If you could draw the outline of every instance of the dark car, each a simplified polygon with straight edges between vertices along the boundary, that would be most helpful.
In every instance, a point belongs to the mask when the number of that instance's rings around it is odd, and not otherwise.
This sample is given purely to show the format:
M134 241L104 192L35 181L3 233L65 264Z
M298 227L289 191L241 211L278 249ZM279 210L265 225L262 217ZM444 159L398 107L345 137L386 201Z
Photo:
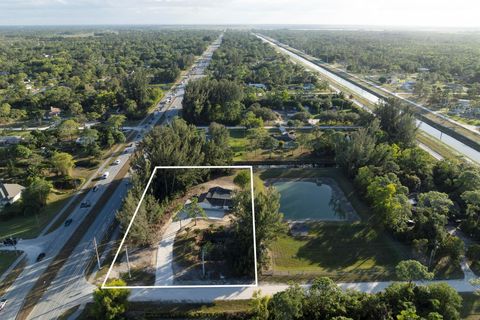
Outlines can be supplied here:
M93 192L99 191L97 190L99 189L98 185L95 185L93 188Z
M43 253L40 253L37 257L36 261L39 262L45 257L45 253L41 252Z
M80 208L87 208L91 206L91 203L89 201L85 201L81 203Z
M65 227L68 227L73 221L73 219L67 219L64 224Z

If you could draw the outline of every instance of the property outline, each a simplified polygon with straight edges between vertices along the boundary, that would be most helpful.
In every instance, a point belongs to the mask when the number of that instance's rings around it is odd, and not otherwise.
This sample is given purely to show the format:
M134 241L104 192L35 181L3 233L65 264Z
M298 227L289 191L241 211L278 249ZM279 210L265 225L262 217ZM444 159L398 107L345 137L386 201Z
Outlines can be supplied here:
M235 288L258 287L257 257L256 246L255 208L254 201L254 185L253 166L249 165L232 165L230 166L155 166L153 171L141 196L131 220L127 228L117 251L101 286L101 289L163 289L210 288ZM123 246L127 236L138 212L141 204L152 181L157 169L249 169L250 173L251 205L252 205L253 233L254 263L254 275L255 277L254 284L243 284L221 285L165 285L157 286L159 285L147 286L107 286L106 283L109 278L110 274Z

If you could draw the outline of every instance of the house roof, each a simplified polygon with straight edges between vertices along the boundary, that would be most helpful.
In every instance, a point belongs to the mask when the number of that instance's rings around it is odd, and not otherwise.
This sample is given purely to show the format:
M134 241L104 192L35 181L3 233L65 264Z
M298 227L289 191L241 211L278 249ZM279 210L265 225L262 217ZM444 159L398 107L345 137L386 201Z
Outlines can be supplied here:
M206 196L207 199L228 200L230 200L232 197L232 190L216 186L217 187L210 188L207 193Z
M18 184L6 184L0 183L0 198L4 200L7 200L13 198L23 191L26 188Z

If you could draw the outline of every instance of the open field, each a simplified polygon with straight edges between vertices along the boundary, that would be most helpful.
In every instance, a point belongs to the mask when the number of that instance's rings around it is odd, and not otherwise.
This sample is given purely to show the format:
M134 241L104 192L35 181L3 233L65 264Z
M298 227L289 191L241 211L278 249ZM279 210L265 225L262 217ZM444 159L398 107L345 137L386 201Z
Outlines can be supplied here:
M267 150L263 150L259 149L255 151L247 150L250 142L246 137L246 131L242 129L237 130L230 130L230 135L229 144L231 147L234 155L233 160L236 161L250 161L273 160L285 160L287 157L289 160L302 159L307 159L312 157L310 151L300 147L292 150L288 149L280 150L275 150L271 152ZM276 133L279 131L275 129L269 129L268 133Z
M282 236L273 245L271 254L274 276L290 276L311 279L320 276L327 276L338 281L366 281L389 280L394 279L394 269L397 263L408 258L402 244L396 243L390 240L381 232L375 230L365 223L312 223L308 236L302 237Z
M65 192L57 190L53 190L49 195L47 205L37 214L29 214L15 217L7 220L0 223L0 238L8 237L27 238L35 238L68 201L72 193L73 192Z

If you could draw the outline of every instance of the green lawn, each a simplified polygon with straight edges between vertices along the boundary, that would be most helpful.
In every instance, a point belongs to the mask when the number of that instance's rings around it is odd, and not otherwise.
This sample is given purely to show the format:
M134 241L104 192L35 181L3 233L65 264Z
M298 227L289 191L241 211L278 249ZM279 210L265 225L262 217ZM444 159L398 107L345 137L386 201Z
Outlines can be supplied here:
M27 238L35 238L41 231L61 209L67 202L71 193L69 192L64 193L57 191L53 191L49 196L48 203L46 207L41 210L41 212L36 215L28 215L24 216L22 215L5 221L1 221L0 226L0 238L10 237Z
M327 276L339 281L360 281L389 280L394 278L394 268L398 262L408 258L402 245L394 242L389 239L381 232L376 231L368 225L363 223L319 223L311 223L309 235L305 237L282 236L272 245L272 262L274 277L287 275L300 276L305 279L321 276Z
M0 275L2 275L11 265L17 258L20 254L13 251L0 251Z

